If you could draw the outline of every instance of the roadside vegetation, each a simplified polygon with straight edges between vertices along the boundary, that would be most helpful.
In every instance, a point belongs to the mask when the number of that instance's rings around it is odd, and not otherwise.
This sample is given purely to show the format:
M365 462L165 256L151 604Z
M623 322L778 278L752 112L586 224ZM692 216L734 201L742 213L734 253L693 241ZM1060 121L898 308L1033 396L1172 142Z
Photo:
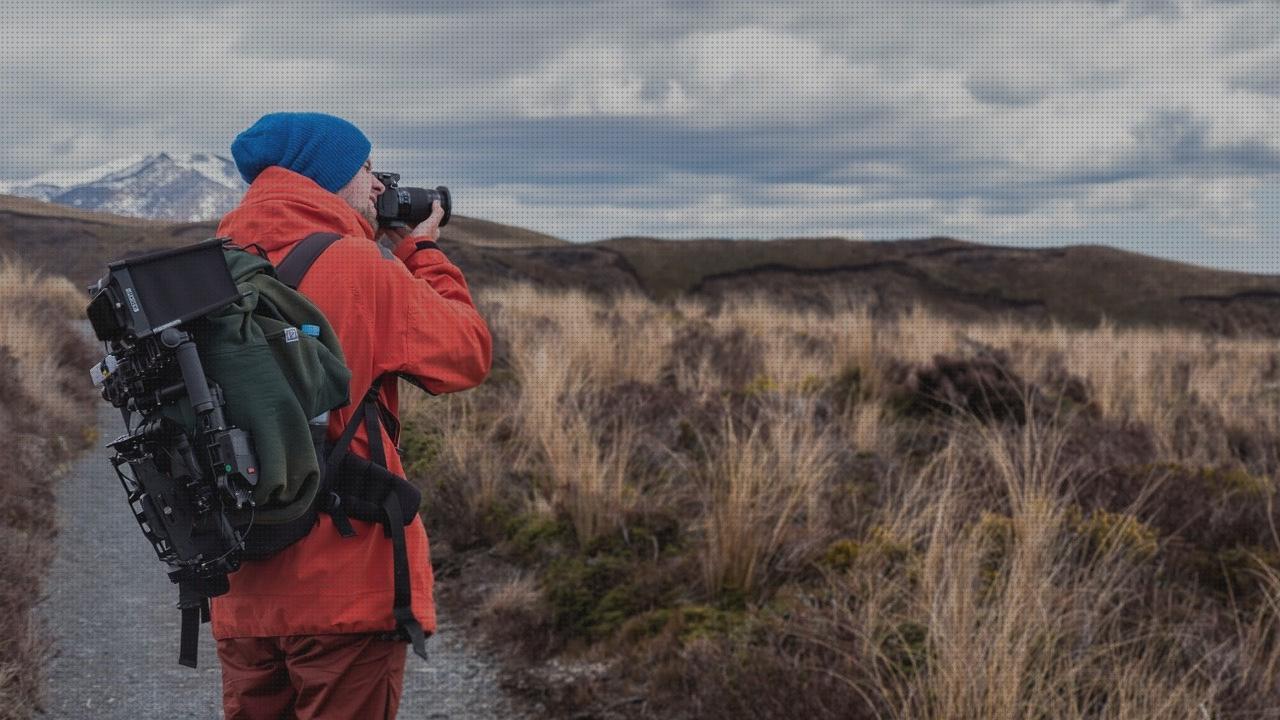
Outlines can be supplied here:
M44 277L12 259L0 259L0 386L3 407L0 416L0 524L0 718L27 718L38 710L43 679L42 672L50 646L48 632L33 615L33 606L43 597L43 582L52 561L57 530L54 493L56 478L66 471L67 463L94 440L92 396L87 370L94 357L75 320L82 318L85 301L70 281L59 277Z
M958 322L920 310L880 317L855 301L829 297L825 311L803 310L748 296L658 304L636 296L604 297L515 285L485 290L482 309L497 339L495 369L484 387L454 396L406 400L405 467L426 490L423 510L438 553L442 587L471 584L473 616L510 660L515 680L558 716L701 718L1239 718L1264 716L1280 703L1280 543L1275 505L1280 452L1280 352L1271 341L1160 329L1080 328L1010 321Z

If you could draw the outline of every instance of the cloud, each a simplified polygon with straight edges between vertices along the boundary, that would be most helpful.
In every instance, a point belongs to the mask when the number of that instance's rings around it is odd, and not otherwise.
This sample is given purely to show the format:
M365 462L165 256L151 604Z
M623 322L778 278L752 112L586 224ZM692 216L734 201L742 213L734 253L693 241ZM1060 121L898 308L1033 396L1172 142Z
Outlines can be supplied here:
M678 237L713 235L768 237L801 234L890 237L946 233L995 242L1043 242L1117 228L1177 227L1213 246L1258 242L1274 229L1253 197L1280 176L1280 21L1271 2L1003 0L992 2L655 3L641 9L620 0L475 3L315 2L286 4L118 2L105 5L25 5L0 32L0 103L16 110L0 128L0 178L22 178L51 167L81 167L122 155L163 149L225 152L232 136L262 113L289 108L326 110L352 118L374 138L377 163L454 188L469 212L578 239L641 233Z

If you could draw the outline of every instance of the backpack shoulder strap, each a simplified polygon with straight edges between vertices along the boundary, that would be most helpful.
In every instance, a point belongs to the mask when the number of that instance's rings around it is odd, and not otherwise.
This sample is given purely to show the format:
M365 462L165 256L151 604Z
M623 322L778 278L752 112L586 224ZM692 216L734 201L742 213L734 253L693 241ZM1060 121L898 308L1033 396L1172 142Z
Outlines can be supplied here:
M293 289L297 290L303 278L316 260L328 247L342 237L336 233L318 232L308 236L298 243L276 267L276 275L279 280Z

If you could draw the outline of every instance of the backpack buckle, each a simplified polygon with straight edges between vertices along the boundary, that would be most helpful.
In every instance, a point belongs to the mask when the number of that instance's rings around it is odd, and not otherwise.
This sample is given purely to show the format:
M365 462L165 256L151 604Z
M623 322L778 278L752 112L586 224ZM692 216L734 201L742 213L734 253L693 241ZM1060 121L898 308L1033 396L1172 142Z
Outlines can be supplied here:
M342 506L341 497L335 492L330 492L327 499L326 506L326 511L330 516L341 537L354 537L358 534L351 525L345 510Z

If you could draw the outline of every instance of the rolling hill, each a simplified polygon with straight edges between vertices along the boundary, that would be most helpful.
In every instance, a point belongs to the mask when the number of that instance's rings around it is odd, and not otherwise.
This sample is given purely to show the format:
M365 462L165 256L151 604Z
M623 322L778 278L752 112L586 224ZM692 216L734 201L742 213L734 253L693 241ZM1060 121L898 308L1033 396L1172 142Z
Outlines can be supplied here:
M1099 246L1034 249L989 246L945 238L867 242L824 237L765 241L707 240L674 241L632 237L577 244L517 227L455 215L442 234L441 246L464 271L473 287L511 280L525 280L550 287L587 289L594 292L635 291L663 300L689 294L713 299L741 291L762 292L796 305L823 310L836 298L869 303L874 311L892 312L918 303L966 320L1008 314L1030 319L1052 319L1073 324L1094 324L1104 317L1121 324L1168 324L1233 334L1244 331L1280 337L1280 277L1213 270ZM214 235L215 222L173 224L83 211L23 198L0 196L0 253L13 254L46 271L66 275L82 286L101 276L109 259L157 248L185 244Z

